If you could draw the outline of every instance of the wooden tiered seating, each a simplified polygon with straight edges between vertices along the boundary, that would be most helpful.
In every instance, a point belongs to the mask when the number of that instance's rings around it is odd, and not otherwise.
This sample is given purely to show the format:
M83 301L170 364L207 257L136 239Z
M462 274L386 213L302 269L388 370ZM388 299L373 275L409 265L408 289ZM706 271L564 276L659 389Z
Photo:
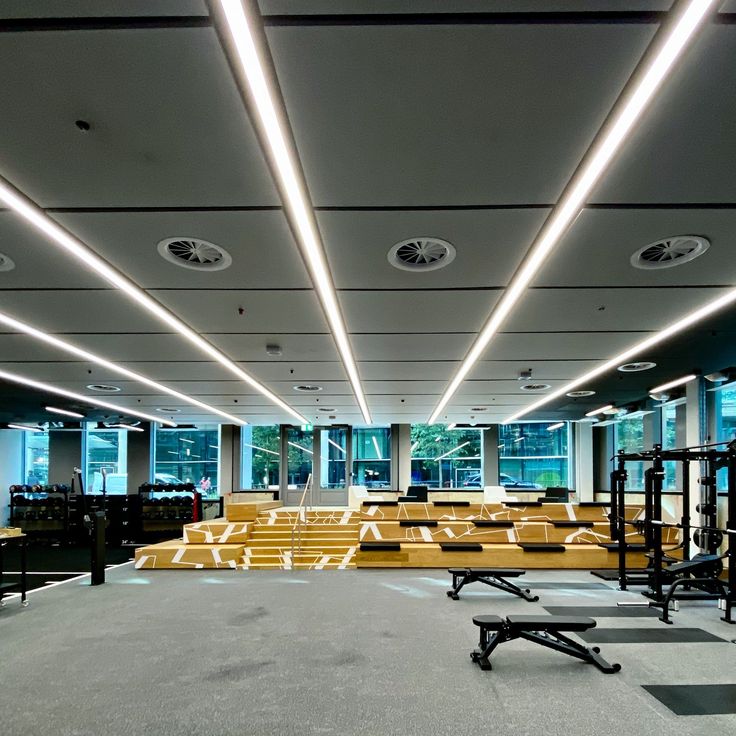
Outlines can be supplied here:
M535 568L547 567L576 569L616 567L618 559L608 551L611 541L607 507L600 503L577 504L524 502L476 504L470 502L402 503L366 501L362 506L360 537L361 545L357 558L358 567L445 567L458 565ZM628 555L631 565L645 565L646 561L638 549L634 547ZM626 518L634 519L641 515L643 509L629 506ZM642 543L642 537L634 532L626 536L630 544ZM672 542L676 543L676 530L669 530Z

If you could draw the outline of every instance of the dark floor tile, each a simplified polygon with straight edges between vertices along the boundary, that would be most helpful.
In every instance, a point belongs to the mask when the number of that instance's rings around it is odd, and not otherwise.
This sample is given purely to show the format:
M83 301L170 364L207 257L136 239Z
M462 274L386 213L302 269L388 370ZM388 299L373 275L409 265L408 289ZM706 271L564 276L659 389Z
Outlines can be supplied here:
M715 685L659 685L643 686L647 691L674 713L678 715L711 715L736 713L736 684L717 684Z
M600 643L655 643L659 644L676 643L707 643L712 642L727 643L725 640L701 629L695 628L674 628L663 624L659 627L639 628L595 628L579 634L580 638L587 642Z

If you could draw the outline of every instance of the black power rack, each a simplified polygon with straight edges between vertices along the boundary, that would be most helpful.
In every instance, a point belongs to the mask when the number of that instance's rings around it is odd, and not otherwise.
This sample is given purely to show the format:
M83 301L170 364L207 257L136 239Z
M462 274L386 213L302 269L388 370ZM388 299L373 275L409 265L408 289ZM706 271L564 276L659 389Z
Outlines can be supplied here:
M648 606L662 609L661 620L670 624L669 610L672 601L687 600L718 600L725 612L723 620L733 624L732 612L736 599L736 463L736 441L665 450L657 443L652 450L636 453L620 452L614 456L618 464L611 474L611 501L610 514L611 538L618 543L618 569L620 590L625 590L631 585L645 584L649 588L642 594L650 599ZM664 461L682 463L682 514L679 522L669 523L662 520ZM652 466L645 471L644 509L643 518L629 520L626 511L625 484L627 478L626 463L631 461L650 462ZM633 572L626 568L626 551L632 547L627 540L628 526L642 535L649 564L645 571ZM689 469L692 462L701 463L706 473L699 478L700 497L696 508L699 515L698 523L692 523L690 516L691 491ZM716 473L723 468L727 469L727 507L725 527L718 527L717 490ZM680 542L676 547L663 550L663 528L680 529ZM729 560L727 583L721 580L724 558ZM699 549L698 554L690 555L691 540ZM727 550L723 555L718 551L727 538ZM671 555L676 550L681 550L681 559ZM725 449L719 450L714 448L726 445Z

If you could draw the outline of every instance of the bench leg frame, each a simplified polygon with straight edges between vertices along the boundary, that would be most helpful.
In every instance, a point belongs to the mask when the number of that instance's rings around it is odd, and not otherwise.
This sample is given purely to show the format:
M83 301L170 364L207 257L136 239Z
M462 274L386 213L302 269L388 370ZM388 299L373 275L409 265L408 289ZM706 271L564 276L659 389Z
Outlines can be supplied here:
M460 590L467 584L475 582L480 582L492 587L521 598L530 602L535 602L539 600L539 596L531 595L530 589L522 589L504 578L496 575L477 575L468 570L464 573L453 573L453 578L452 589L447 591L447 595L454 600L458 600Z

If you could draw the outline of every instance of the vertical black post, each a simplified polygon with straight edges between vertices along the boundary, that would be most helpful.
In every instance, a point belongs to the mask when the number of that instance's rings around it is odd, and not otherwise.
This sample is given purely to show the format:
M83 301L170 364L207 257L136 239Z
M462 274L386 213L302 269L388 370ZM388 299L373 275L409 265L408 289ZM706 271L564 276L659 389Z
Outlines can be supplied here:
M105 545L105 527L106 521L104 511L96 511L88 514L90 527L91 543L91 585L95 586L105 583L106 552Z
M736 443L730 443L727 449L727 493L726 535L728 540L729 565L728 572L728 596L726 600L725 616L721 619L730 623L735 623L731 616L733 605L736 600L736 532L736 511Z
M681 517L683 561L690 560L690 542L691 538L690 517L690 478L689 471L690 461L688 457L682 458L682 476L683 480L682 491L682 505L683 505Z
M615 538L618 543L618 564L619 586L621 590L627 590L626 555L627 542L626 537L626 511L625 488L626 475L625 460L622 453L619 452L618 467L615 473L615 481L612 480L611 486L612 496L612 505L615 498L615 507L611 506L612 525L615 521Z
M653 513L653 501L652 478L652 468L647 468L644 473L644 492L645 496L644 505L644 520L645 524L644 541L647 551L651 551L652 545L652 527L650 522L654 518Z
M662 536L662 489L664 474L664 470L661 452L661 445L655 444L653 450L653 462L650 471L651 502L652 516L650 517L651 539L654 553L652 574L650 578L651 582L651 591L655 600L662 600L662 567L663 563Z

